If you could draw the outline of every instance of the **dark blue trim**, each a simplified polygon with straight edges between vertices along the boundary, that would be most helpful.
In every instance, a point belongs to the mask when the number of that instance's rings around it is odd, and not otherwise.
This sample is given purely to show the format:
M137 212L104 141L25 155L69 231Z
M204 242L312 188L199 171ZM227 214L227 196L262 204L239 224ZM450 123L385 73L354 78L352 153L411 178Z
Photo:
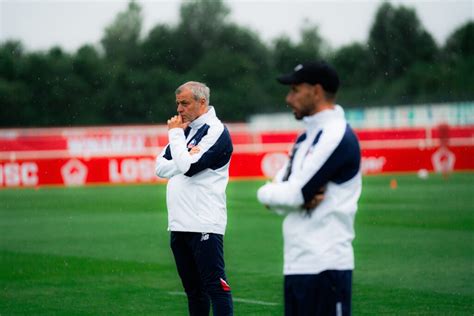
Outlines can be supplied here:
M286 181L288 180L290 175L291 175L292 169L293 160L297 150L298 150L300 143L304 141L305 140L307 136L306 133L302 133L302 134L298 136L292 149L290 155L289 153L289 158L286 170L285 169L285 173L282 178L282 181Z
M196 144L200 141L205 134L207 134L207 130L209 129L209 126L206 124L198 130L196 134L188 143L188 144L194 139L196 139ZM163 156L164 158L168 160L172 160L172 157L170 149L170 145L168 144L166 148L165 153ZM185 139L188 136L191 130L191 127L188 126L184 131ZM192 148L188 148L188 152L190 149Z
M201 157L198 161L192 164L190 168L185 174L185 175L190 177L208 168L215 170L220 168L226 165L230 160L233 149L231 138L227 128L224 125L224 130L217 140L215 144L208 149ZM207 135L207 129L206 132Z
M185 137L186 139L189 134L191 130L191 128L189 125L184 131L184 132Z
M334 151L322 166L310 180L303 186L302 191L305 203L311 201L315 194L325 185L330 181L339 184L343 183L351 179L359 172L361 157L360 149L358 140L355 134L349 125L347 123L345 132L340 142Z
M168 144L166 148L165 153L163 156L164 158L168 160L172 160L172 157L170 149L170 145Z
M298 136L295 142L295 145L300 143L304 141L305 140L307 136L306 133L302 133L302 134Z
M188 151L190 151L192 147L197 145L201 141L204 136L206 136L210 127L209 125L205 124L202 127L197 130L197 131L188 142L187 144L188 146ZM189 146L191 144L194 146Z
M323 130L320 130L317 134L314 140L313 141L312 146L316 145L318 142L322 134Z

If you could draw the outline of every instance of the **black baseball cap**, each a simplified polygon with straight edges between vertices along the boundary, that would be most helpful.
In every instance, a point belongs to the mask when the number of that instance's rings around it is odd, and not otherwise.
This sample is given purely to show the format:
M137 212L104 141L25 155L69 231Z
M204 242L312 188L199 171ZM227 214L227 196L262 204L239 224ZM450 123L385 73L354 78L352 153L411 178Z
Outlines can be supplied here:
M336 93L338 89L340 80L336 71L332 66L323 61L316 62L307 62L299 64L295 67L293 72L281 75L282 76L277 77L277 81L283 84L287 85L304 83L315 84L320 84L325 91L332 93Z

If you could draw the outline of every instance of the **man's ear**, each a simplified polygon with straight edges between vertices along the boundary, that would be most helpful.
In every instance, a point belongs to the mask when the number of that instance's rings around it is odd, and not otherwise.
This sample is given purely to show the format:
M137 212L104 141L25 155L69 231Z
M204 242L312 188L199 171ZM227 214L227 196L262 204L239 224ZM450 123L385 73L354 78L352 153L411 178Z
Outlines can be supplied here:
M204 108L206 104L206 100L203 98L201 98L200 101L200 107L203 108Z
M324 99L324 90L320 84L317 84L313 86L314 92L314 97L316 101L320 101Z
M315 93L319 97L324 97L324 91L323 87L319 84L315 84L317 85L314 85Z

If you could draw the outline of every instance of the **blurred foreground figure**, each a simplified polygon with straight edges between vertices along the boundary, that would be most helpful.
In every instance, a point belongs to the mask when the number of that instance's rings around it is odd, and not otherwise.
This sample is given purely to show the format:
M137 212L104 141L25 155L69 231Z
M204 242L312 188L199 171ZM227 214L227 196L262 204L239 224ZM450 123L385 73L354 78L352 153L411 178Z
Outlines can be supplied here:
M454 169L454 166L456 158L454 153L449 150L449 144L450 136L449 125L445 124L441 124L438 126L439 142L440 140L439 147L432 156L432 163L435 171L442 174L443 178L447 180Z
M358 200L361 194L360 149L358 139L346 121L343 109L335 103L335 96L339 86L339 79L335 70L325 62L310 62L297 65L293 72L278 77L278 82L291 86L286 101L297 120L304 120L306 130L296 140L287 163L277 174L273 182L262 186L258 191L258 200L271 209L286 216L283 225L284 249L284 281L285 315L351 315L352 270L354 269L354 259L352 243L354 236L354 221Z
M233 315L233 307L230 287L226 280L223 247L223 239L227 222L226 198L225 192L229 176L228 170L233 149L229 132L217 117L214 108L209 106L210 90L205 84L197 82L186 82L175 91L178 115L167 120L169 143L157 158L156 165L156 174L160 177L169 179L167 186L168 230L171 231L171 246L179 274L188 299L189 315L209 315L211 302L214 316Z

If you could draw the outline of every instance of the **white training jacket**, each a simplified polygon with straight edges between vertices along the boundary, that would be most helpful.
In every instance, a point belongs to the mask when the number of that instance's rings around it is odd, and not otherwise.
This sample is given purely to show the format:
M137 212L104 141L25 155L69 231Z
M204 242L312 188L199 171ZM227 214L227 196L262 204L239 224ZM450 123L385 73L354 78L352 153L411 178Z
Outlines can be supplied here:
M173 128L168 131L169 143L156 159L156 176L169 179L167 186L168 227L168 231L194 232L224 234L227 221L226 198L225 192L229 176L228 169L233 148L229 132L217 117L213 107L209 106L209 111L192 122L186 130L179 128ZM194 147L198 147L199 152L194 154L188 152Z
M283 224L284 250L284 274L317 274L326 270L351 270L355 267L352 243L354 236L354 219L357 208L357 203L361 193L361 180L360 165L361 157L358 139L344 118L344 112L338 104L333 109L325 110L304 119L305 132L299 136L292 151L292 157L279 172L273 182L262 186L258 191L258 200L278 212L287 214ZM301 208L303 204L311 199L322 186L326 186L323 201L309 213Z

